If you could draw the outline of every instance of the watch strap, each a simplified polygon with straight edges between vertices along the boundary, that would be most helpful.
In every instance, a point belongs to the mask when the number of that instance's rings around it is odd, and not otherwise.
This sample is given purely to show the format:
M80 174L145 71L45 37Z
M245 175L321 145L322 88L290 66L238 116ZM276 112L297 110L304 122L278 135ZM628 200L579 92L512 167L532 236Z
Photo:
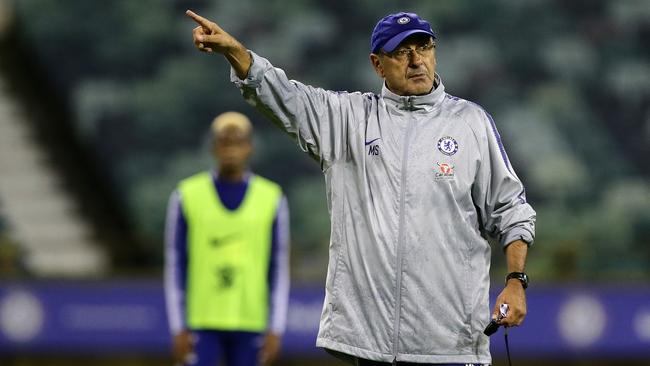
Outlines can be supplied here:
M511 279L516 279L520 281L524 289L527 289L529 280L527 275L523 272L510 272L506 277L506 283Z

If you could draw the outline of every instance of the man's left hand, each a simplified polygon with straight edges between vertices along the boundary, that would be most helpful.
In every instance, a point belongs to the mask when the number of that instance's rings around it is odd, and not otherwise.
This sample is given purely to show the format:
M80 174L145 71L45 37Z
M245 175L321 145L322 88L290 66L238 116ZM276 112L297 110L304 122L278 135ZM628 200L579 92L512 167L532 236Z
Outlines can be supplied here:
M525 291L520 281L516 279L511 279L507 282L506 286L497 298L492 314L492 318L497 318L499 311L499 306L504 303L508 304L509 308L506 316L500 322L500 324L507 327L520 325L523 321L526 315L527 311Z

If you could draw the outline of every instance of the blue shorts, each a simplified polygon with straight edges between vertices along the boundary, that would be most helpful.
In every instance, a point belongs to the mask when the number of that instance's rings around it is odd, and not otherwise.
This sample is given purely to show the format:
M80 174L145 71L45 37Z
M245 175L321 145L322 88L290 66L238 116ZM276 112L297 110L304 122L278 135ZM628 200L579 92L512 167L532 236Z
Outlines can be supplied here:
M220 361L224 361L226 366L259 366L259 354L263 341L264 335L260 333L237 331L194 330L193 330L196 342L194 350L196 357L191 363L186 363L187 366L218 366Z

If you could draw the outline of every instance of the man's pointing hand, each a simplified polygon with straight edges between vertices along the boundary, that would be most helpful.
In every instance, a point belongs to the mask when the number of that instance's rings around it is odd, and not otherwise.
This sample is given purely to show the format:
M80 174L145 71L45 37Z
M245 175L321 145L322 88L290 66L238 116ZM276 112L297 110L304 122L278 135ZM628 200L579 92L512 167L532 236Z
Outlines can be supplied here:
M208 53L219 53L225 56L235 71L238 77L242 79L246 77L252 61L248 50L238 41L215 23L197 14L190 10L186 10L186 15L194 20L199 25L193 31L193 41L198 50Z

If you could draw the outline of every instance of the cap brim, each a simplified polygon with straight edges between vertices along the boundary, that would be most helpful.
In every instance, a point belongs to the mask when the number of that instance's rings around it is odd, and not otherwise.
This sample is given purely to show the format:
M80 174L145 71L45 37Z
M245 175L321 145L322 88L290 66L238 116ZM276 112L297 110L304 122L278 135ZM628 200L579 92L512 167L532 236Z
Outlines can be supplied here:
M386 42L381 49L386 52L390 52L394 51L401 42L406 38L411 35L420 33L429 35L435 39L435 35L431 32L426 31L421 29L412 29L398 34Z

